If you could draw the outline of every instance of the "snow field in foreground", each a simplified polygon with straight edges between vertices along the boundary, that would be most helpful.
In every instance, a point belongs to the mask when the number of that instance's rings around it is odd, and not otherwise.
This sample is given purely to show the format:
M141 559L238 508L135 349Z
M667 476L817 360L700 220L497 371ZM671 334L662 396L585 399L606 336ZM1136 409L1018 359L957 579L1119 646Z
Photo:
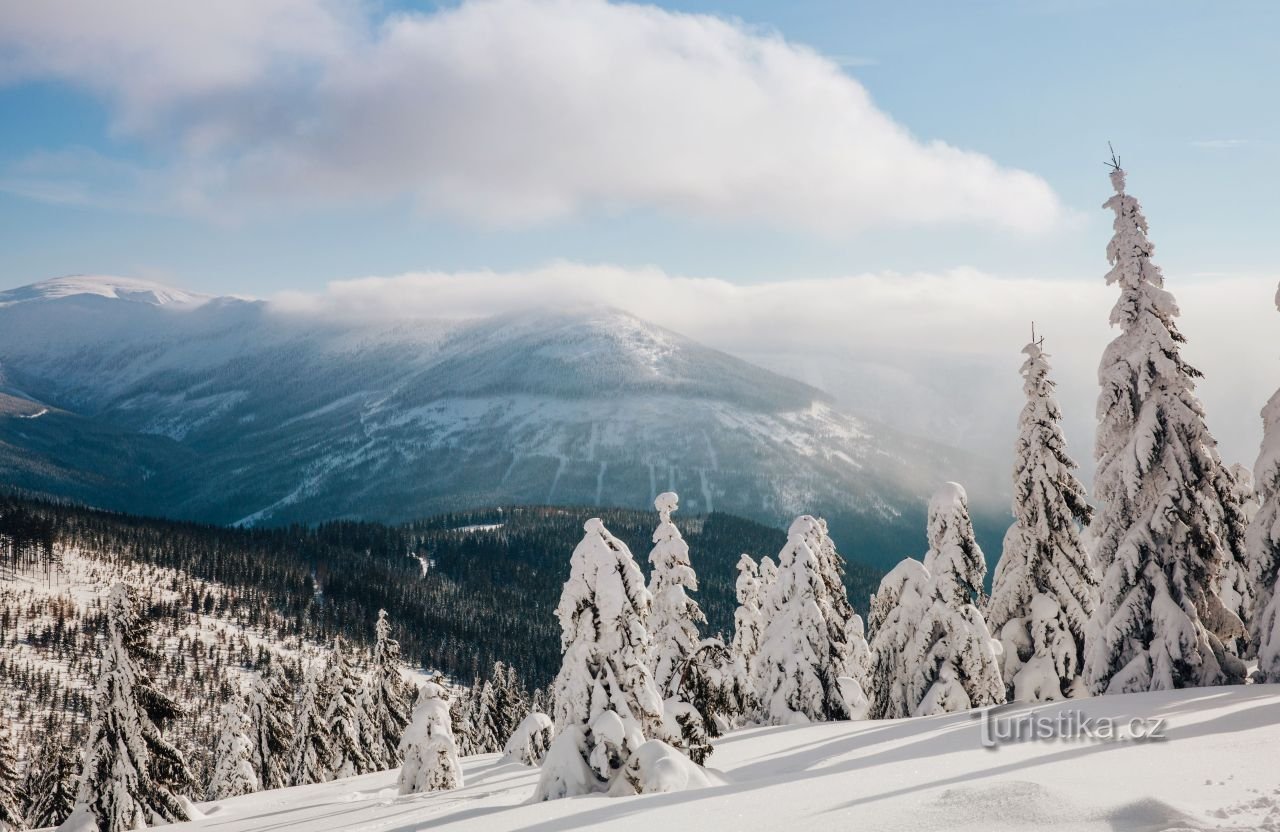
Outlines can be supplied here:
M1164 719L1165 740L1144 742L1077 739L1028 740L984 748L982 719L970 712L915 719L746 729L721 738L709 762L725 783L691 791L623 798L592 796L529 804L538 772L490 754L464 759L465 787L456 791L398 797L395 771L258 794L200 806L207 818L175 828L224 832L478 830L682 830L856 829L880 832L947 830L1151 830L1280 830L1280 686L1261 685L1114 696L1037 706L999 708L1001 721L1032 714L1054 722L1070 711L1092 720Z

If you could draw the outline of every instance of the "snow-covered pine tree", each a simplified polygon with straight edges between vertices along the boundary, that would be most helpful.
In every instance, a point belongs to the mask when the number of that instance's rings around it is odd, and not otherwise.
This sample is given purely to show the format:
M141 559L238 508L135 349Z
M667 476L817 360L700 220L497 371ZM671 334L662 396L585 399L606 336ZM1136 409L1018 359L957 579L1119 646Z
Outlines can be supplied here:
M807 537L810 548L816 556L824 591L819 599L819 606L827 624L830 661L836 675L835 685L830 692L833 699L844 703L845 713L842 718L860 719L865 717L869 707L866 692L869 682L871 655L865 636L864 621L854 611L847 597L847 591L843 581L845 561L837 550L825 520L811 517Z
M986 610L987 625L1003 644L1002 669L1007 699L1023 701L1051 701L1085 693L1079 683L1083 660L1085 635L1097 592L1097 577L1090 558L1080 541L1080 529L1093 516L1084 488L1073 472L1076 466L1067 453L1047 355L1035 337L1022 351L1027 356L1022 366L1026 402L1020 414L1018 438L1015 445L1013 523L1008 529Z
M505 722L497 701L493 680L489 679L481 683L478 695L475 700L475 717L473 738L478 753L491 753L501 748L505 738Z
M32 760L31 764L35 769L28 778L27 798L29 802L25 814L27 826L36 829L61 825L71 814L75 803L76 756L65 744L57 743L38 758Z
M871 704L869 717L873 719L891 719L911 716L915 705L909 689L907 655L918 626L924 615L930 580L930 574L918 560L908 558L903 560L883 578L871 601L869 616L872 637L870 647L873 657L868 696Z
M288 677L282 665L284 658L273 654L250 689L246 705L247 724L251 745L250 760L261 788L266 789L282 788L290 784L289 753L294 743L294 725L293 700Z
M129 614L123 625L126 648L133 661L136 677L135 697L147 718L142 727L149 754L149 777L157 787L150 791L148 809L153 819L172 823L187 820L189 816L188 803L180 796L196 787L195 779L182 752L164 736L165 728L186 714L176 700L160 689L152 678L152 670L160 665L161 659L152 637L152 622L146 613L140 594L128 589L130 595Z
M763 632L761 579L758 564L745 552L740 558L737 565L738 576L735 583L735 591L738 604L734 616L735 629L731 646L740 686L745 696L744 711L751 712L757 707L754 686L757 658Z
M476 713L475 703L481 683L476 679L471 688L461 695L454 697L450 709L452 734L460 756L466 757L481 753L476 737L475 717Z
M368 772L370 768L369 760L361 738L361 709L359 701L361 678L352 653L344 647L341 637L335 637L327 666L325 686L329 699L324 718L330 741L330 754L327 779L337 779Z
M1232 480L1220 460L1194 388L1200 373L1181 358L1183 338L1174 322L1179 310L1152 258L1147 222L1136 199L1125 192L1125 173L1116 162L1110 178L1116 192L1103 206L1114 211L1114 234L1106 250L1112 266L1106 282L1119 285L1120 295L1109 319L1121 332L1105 349L1099 372L1098 427L1095 454L1098 463L1094 491L1099 510L1090 530L1102 576L1098 605L1089 625L1083 675L1091 693L1121 693L1241 682L1245 666L1225 650L1220 639L1240 632L1241 624L1215 594L1222 565L1243 542L1243 521L1231 496Z
M251 760L253 745L248 735L245 704L239 695L234 695L221 707L219 732L214 749L214 769L207 791L207 800L220 800L257 792L261 786Z
M76 802L80 810L92 817L98 828L107 832L136 829L152 823L187 819L185 807L167 786L154 780L150 737L161 736L138 697L145 676L139 672L131 649L139 646L137 617L126 585L117 582L108 592L106 603L106 635L96 688L86 752Z
M907 682L915 716L951 712L1005 702L1005 690L998 663L998 644L992 637L976 604L981 600L986 561L974 534L965 491L958 483L946 483L931 499L928 516L928 535L930 546L923 564L930 577L923 614L907 650Z
M1258 663L1255 680L1265 683L1280 683L1280 594L1277 583L1280 578L1280 391L1276 391L1261 411L1264 432L1259 454L1254 470L1258 507L1250 522L1247 533L1248 560L1254 597L1254 613L1249 623L1250 636L1255 646ZM1274 301L1280 309L1280 290Z
M1254 574L1253 553L1248 544L1248 527L1258 510L1258 502L1252 474L1248 468L1237 463L1226 467L1232 484L1231 500L1234 505L1231 513L1238 513L1245 525L1245 545L1241 547L1227 547L1227 556L1222 563L1217 582L1217 594L1226 610L1233 614L1232 626L1236 618L1242 623L1235 638L1228 633L1218 633L1226 648L1235 656L1249 658L1256 656L1256 643L1250 636L1253 618L1258 610Z
M649 639L646 627L652 600L642 574L625 544L609 533L600 519L594 517L584 525L585 536L572 553L570 571L556 613L562 628L563 663L554 683L554 719L559 732L544 760L535 797L545 800L609 789L611 779L625 766L632 752L648 738L666 740L661 699L649 673Z
M290 752L289 775L291 785L304 785L322 782L329 778L331 761L333 756L329 727L325 717L325 703L330 698L324 682L325 675L323 665L319 660L315 660L307 667L300 690L294 722L293 746Z
M463 776L457 749L453 737L448 694L440 684L428 681L419 691L410 723L401 740L400 755L403 761L398 780L399 794L405 794L455 789L463 786Z
M649 621L651 669L655 685L664 697L664 711L668 732L681 738L680 746L698 764L710 753L710 728L691 700L692 691L687 689L690 675L701 675L700 669L690 667L701 645L698 627L706 618L699 606L687 593L698 589L697 577L689 558L689 548L670 516L678 507L678 495L672 491L657 495L654 504L659 514L659 523L652 536L653 547L649 555L651 567L649 590L653 600Z
M17 769L17 758L15 744L5 723L0 720L0 832L15 832L26 829L25 820L19 798L19 777Z
M375 630L376 638L365 698L366 722L372 729L368 751L372 770L382 770L394 767L400 763L399 746L401 737L410 717L410 689L401 672L400 645L390 634L390 624L385 610L379 610Z
M837 687L838 669L832 666L828 626L819 603L826 592L817 555L809 546L812 518L805 516L796 520L790 528L787 542L779 555L779 569L765 602L763 614L765 622L758 658L755 690L760 700L762 719L775 724L786 724L842 718L846 712Z
M665 492L657 496L654 504L659 514L659 523L652 536L653 546L648 557L651 567L649 592L653 599L649 621L651 669L654 683L664 697L672 696L679 682L680 671L698 647L700 640L698 626L707 620L697 603L686 592L697 590L697 578L689 558L689 548L670 516L678 507L678 494Z

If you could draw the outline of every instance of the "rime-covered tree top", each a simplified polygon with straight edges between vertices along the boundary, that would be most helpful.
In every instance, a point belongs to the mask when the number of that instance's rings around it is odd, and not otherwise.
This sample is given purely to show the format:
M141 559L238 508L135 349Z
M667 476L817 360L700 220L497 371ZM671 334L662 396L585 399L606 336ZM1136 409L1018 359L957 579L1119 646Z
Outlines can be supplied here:
M683 663L696 651L700 640L697 625L707 620L697 603L687 595L687 591L696 591L698 586L696 574L690 562L688 545L671 519L671 514L678 506L678 496L672 492L666 492L656 497L655 506L659 513L660 522L652 537L654 545L649 555L652 570L649 588L653 599L648 625L655 683L665 696L674 695Z
M930 502L928 514L928 533L929 549L924 558L924 566L939 584L940 590L952 596L957 606L975 601L981 595L986 571L985 557L976 540L969 512L965 489L959 483L947 482L935 493Z

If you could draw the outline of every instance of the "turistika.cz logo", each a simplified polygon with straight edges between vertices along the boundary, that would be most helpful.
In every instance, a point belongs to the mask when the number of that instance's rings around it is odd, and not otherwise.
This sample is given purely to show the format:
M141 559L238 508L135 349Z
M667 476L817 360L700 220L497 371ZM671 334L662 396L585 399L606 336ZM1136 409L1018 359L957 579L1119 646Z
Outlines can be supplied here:
M1138 742L1161 741L1166 739L1166 720L1162 718L1118 718L1089 716L1078 710L1031 711L1011 715L1007 710L1019 706L1011 703L982 710L973 716L981 721L981 744L988 749L997 749L1001 744L1032 741L1047 742L1095 742Z

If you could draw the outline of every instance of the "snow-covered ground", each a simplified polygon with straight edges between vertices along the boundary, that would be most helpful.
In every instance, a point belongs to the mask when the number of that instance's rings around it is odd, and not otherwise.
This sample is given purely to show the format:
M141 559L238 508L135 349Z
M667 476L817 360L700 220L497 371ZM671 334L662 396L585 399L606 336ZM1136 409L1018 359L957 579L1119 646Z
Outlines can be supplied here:
M530 805L537 772L489 754L464 760L466 787L452 792L398 797L394 772L253 795L202 806L207 818L177 827L222 832L471 830L701 830L852 829L878 832L946 830L1201 830L1280 830L1280 686L1261 685L1107 697L1048 706L1000 708L1002 721L1033 713L1056 721L1075 711L1092 720L1114 719L1126 729L1131 719L1163 720L1164 740L1030 740L984 747L982 720L971 713L906 720L749 729L721 738L709 764L723 773L726 784L693 791L625 798L583 797Z

